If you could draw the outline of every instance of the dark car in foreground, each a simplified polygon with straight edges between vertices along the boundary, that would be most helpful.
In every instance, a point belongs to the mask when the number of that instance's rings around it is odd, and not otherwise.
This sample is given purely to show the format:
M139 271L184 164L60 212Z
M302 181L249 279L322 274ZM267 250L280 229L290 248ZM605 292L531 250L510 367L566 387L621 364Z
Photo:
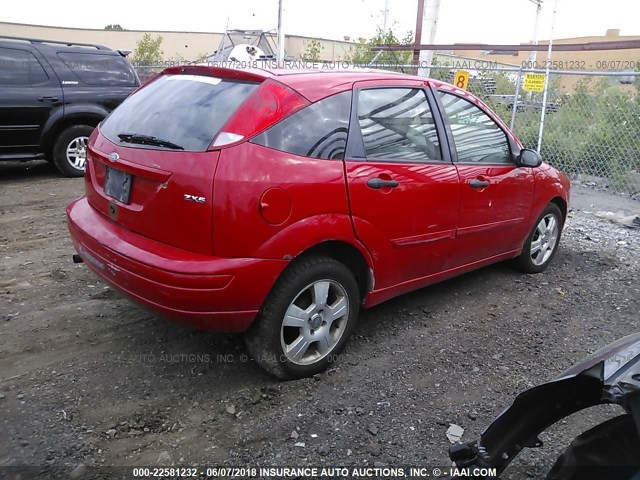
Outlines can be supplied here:
M235 70L204 67L170 67L131 96L91 134L87 156L86 195L67 207L68 225L76 250L89 268L132 299L165 316L211 330L246 331L247 347L261 366L280 378L314 375L335 360L353 330L361 307L369 308L391 298L495 262L513 259L524 272L542 272L554 258L567 212L569 181L563 174L542 162L537 152L525 149L498 117L473 95L442 82L388 72L356 71Z
M458 468L455 477L483 479L498 477L525 448L542 448L541 434L552 426L578 412L602 404L618 405L620 415L614 416L582 433L572 441L552 466L540 466L547 480L636 480L640 478L640 332L618 340L604 347L572 367L554 380L537 386L519 394L511 405L484 430L479 440L457 444L450 448L449 453ZM527 469L527 477L542 478Z
M51 160L62 174L69 176L80 176L84 175L87 140L93 129L140 84L135 71L126 57L127 52L115 51L103 46L0 36L0 160L21 160L44 159Z

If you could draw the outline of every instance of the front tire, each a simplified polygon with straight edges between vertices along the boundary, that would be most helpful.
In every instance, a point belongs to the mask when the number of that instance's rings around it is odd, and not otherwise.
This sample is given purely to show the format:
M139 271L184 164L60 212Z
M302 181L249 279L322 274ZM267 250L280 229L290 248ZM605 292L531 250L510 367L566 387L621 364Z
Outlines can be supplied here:
M247 348L258 364L273 375L281 379L292 379L306 377L322 372L335 360L346 344L356 323L359 311L360 297L357 283L351 271L343 264L329 257L309 257L292 264L277 281L263 306L257 319L245 336Z
M53 148L53 162L60 173L68 177L82 177L85 173L87 141L92 132L94 127L86 125L76 125L63 130L56 141Z
M563 216L558 206L551 202L545 209L537 220L525 243L521 254L516 260L516 267L520 270L526 273L539 273L545 270L553 259L557 251L563 226Z

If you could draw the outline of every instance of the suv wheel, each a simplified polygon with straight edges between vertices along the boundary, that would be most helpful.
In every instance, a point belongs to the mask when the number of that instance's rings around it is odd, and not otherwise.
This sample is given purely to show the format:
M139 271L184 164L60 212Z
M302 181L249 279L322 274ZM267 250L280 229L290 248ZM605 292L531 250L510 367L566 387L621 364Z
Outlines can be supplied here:
M75 125L64 130L59 136L53 148L53 161L59 171L64 175L70 177L79 177L84 176L86 160L86 150L88 138L93 130L93 127L85 125Z
M528 273L540 273L546 269L556 254L563 226L563 219L562 214L558 206L551 202L541 214L528 238L524 245L522 253L516 260L517 267L522 271Z
M325 370L337 357L344 347L356 323L359 310L360 295L356 281L351 271L343 264L329 257L311 257L302 260L290 267L277 282L262 308L258 317L245 337L248 349L259 365L278 378L287 379L307 377Z

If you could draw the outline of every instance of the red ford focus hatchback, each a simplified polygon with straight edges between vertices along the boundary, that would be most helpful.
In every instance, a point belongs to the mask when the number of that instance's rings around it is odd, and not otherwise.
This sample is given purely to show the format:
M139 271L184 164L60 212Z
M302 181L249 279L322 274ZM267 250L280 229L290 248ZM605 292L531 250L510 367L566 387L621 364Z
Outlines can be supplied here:
M525 149L498 117L473 95L442 82L388 72L239 70L198 67L169 68L133 94L93 132L87 149L86 194L67 208L68 225L77 252L91 270L133 300L162 315L206 329L245 332L248 349L259 364L279 378L305 377L323 370L343 348L355 326L360 308L373 306L398 295L501 260L512 259L524 272L544 271L555 254L567 211L570 183L564 175L541 161L537 152Z

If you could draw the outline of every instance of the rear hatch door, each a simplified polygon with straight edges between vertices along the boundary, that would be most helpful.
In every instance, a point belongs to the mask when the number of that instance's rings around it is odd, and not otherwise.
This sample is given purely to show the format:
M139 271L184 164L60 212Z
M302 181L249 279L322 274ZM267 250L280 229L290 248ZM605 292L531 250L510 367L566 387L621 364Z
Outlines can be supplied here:
M180 248L202 254L212 254L212 199L213 183L219 152L208 150L214 138L229 118L259 85L256 81L223 78L209 74L170 73L162 75L127 98L99 127L90 140L86 176L87 196L92 206L119 224L149 238Z

